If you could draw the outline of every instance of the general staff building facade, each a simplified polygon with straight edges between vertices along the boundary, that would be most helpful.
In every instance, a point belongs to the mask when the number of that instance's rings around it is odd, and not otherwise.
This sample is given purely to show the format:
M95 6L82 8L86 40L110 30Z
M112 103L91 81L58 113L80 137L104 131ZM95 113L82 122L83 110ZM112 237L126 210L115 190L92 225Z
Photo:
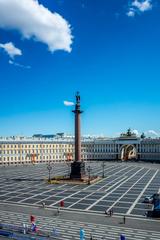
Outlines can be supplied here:
M36 164L54 162L63 162L72 161L74 158L74 138L68 139L64 137L57 139L38 139L32 138L28 139L22 138L0 139L0 165L10 165L29 164L33 163ZM81 159L85 161L90 161L94 160L98 161L113 160L123 160L121 161L136 160L151 161L160 162L160 139L154 139L148 138L142 139L133 135L131 136L121 136L118 138L83 138L81 144Z

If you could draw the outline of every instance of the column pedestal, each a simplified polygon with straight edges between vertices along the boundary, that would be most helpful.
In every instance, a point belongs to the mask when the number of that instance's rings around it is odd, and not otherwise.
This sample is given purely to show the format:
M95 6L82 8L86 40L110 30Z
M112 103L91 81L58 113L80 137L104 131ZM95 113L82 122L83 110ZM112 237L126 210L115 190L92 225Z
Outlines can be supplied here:
M73 179L80 179L84 177L85 173L85 163L80 161L76 161L76 162L71 163L71 171L70 178Z

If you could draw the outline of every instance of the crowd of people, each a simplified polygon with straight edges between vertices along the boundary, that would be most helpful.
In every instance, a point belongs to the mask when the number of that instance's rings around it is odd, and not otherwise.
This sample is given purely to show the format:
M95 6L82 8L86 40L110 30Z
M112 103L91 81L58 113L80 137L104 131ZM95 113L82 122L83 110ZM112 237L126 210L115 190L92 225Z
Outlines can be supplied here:
M37 231L37 227L35 223L35 218L36 217L32 216L31 215L30 220L32 224L32 231ZM79 235L80 233L80 240L84 240L86 239L85 236L85 231L83 227L81 227L80 230ZM106 209L105 212L106 215L111 217L113 214L113 208L109 208L111 209ZM58 216L60 213L61 206L62 207L64 207L64 201L62 201L61 200L60 205L57 209L56 215ZM53 234L54 236L58 236L58 232L56 228L54 226L53 230ZM89 240L96 240L98 239L94 238L92 233L90 233L90 235ZM120 240L124 240L126 239L124 235L122 235L124 234L120 235ZM125 225L126 221L126 218L127 217L123 216L123 222ZM42 202L42 208L45 208L46 205L45 202ZM102 237L101 240L105 238L103 237Z

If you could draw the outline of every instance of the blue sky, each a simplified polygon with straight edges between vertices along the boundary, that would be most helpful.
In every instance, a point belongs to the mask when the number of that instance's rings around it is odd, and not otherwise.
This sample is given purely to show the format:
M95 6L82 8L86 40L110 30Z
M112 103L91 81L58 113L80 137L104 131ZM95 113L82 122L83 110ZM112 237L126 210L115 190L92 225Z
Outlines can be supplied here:
M147 0L143 1L113 0L109 1L103 0L39 0L36 4L37 18L34 22L32 5L28 6L25 13L21 13L21 6L16 3L12 8L6 4L6 0L0 0L0 75L1 89L0 100L1 104L0 119L0 135L7 136L20 134L29 135L36 133L41 133L45 134L59 132L74 133L74 117L71 111L73 107L64 106L64 101L74 101L76 91L80 91L82 108L84 112L82 116L82 134L103 134L109 136L114 136L130 127L141 132L155 131L155 136L160 133L159 123L160 115L160 56L160 4L155 0ZM50 25L51 15L55 17L54 27ZM41 19L46 20L46 27L42 26ZM43 4L44 16L39 12ZM19 4L25 4L25 0L21 0ZM35 0L26 0L32 3ZM18 1L12 0L12 4ZM55 12L59 14L59 20ZM21 20L27 18L26 22ZM13 43L8 45L5 43Z

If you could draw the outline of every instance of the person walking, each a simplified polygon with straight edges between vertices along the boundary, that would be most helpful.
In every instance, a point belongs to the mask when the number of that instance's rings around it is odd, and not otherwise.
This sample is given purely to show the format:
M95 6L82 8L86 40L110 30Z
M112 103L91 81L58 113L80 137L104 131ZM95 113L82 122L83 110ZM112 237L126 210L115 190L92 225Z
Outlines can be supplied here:
M57 210L57 215L61 214L60 213L60 207L58 207Z
M56 228L55 226L53 229L53 236L57 237L59 234L57 229Z
M111 209L111 215L113 215L113 206Z
M80 240L85 240L85 232L83 228L81 226L80 231Z
M106 208L105 213L107 216L108 214L108 212Z
M64 200L61 200L60 203L60 207L64 207Z
M93 237L91 232L90 235L90 240L93 240Z
M125 236L122 234L120 236L120 240L126 240Z
M30 215L30 220L31 224L33 221L34 223L36 219L35 216L31 215Z
M31 226L31 231L33 232L37 232L37 227L35 223L32 223Z
M23 234L26 234L27 226L24 222L23 225Z
M123 217L123 222L125 225L126 219L125 214Z
M42 208L45 208L45 202L42 202Z

